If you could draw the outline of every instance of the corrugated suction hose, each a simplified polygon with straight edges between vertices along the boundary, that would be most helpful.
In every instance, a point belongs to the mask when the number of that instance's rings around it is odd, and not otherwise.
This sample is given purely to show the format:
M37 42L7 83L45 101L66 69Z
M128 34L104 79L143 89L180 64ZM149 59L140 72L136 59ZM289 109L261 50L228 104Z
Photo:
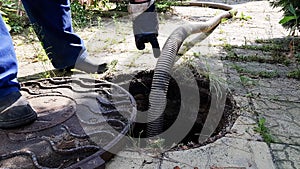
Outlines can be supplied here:
M216 8L226 10L226 11L214 17L208 21L202 23L185 25L181 26L174 31L168 38L162 50L161 55L158 59L155 70L149 98L149 108L147 117L148 121L147 128L147 137L152 137L157 135L163 132L163 113L166 107L166 98L170 77L171 70L174 64L177 53L183 42L187 37L193 34L200 33L206 33L211 31L221 22L222 18L228 18L232 17L233 13L231 10L234 9L230 6L225 4L206 2L187 2L183 5L190 6L194 6Z

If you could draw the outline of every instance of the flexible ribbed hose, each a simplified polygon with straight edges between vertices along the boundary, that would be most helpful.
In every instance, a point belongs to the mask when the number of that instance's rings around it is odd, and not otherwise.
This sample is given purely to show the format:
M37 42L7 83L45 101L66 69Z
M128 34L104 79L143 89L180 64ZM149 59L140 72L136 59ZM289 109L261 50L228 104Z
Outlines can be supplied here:
M174 64L177 53L183 42L186 38L192 34L210 32L214 28L220 23L222 18L228 18L232 17L232 13L228 10L232 10L232 7L228 5L218 3L202 2L188 2L183 5L191 6L195 6L217 8L222 9L227 11L220 14L214 17L208 21L203 23L185 25L178 28L170 35L165 44L162 50L161 55L158 60L154 71L154 75L149 98L149 112L147 116L148 120L147 129L147 136L152 137L162 133L163 129L163 113L166 107L166 98L170 77L171 70Z

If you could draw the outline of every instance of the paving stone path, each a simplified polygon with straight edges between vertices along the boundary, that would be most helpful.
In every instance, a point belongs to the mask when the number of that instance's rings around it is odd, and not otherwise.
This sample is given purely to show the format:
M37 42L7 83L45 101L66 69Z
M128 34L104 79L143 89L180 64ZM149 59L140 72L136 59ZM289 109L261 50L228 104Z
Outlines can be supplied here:
M226 136L208 145L193 149L181 151L169 151L155 156L139 151L122 151L107 165L107 169L126 168L158 168L167 169L177 167L181 168L218 169L270 169L274 168L281 169L300 169L300 81L286 77L289 72L298 68L294 60L287 66L273 57L275 49L266 50L266 45L273 47L280 44L285 53L281 53L280 56L287 54L289 50L288 43L284 43L288 34L278 23L283 14L277 9L271 8L268 1L251 1L247 0L239 1L227 0L227 4L232 4L238 11L237 17L219 25L207 39L189 49L180 61L185 61L196 55L200 57L191 60L200 67L211 68L212 73L226 78L229 88L238 106L237 112L240 116ZM100 28L90 28L79 33L85 40L92 57L108 61L117 60L117 64L109 71L113 74L130 73L155 67L156 60L152 55L150 46L143 52L136 50L130 24L126 17ZM220 12L219 10L191 7L176 7L172 16L160 16L160 34L159 39L161 46L173 30L180 25L190 22L204 21ZM20 60L20 77L44 71L40 62L30 64L27 59ZM16 50L20 58L30 57L31 53L25 54L21 52L27 45L21 45ZM260 134L255 131L259 121L263 123L261 127L267 128L266 135ZM52 69L51 65L47 64L45 69ZM192 40L198 35L194 35L186 41ZM213 0L217 2L225 2L222 0Z

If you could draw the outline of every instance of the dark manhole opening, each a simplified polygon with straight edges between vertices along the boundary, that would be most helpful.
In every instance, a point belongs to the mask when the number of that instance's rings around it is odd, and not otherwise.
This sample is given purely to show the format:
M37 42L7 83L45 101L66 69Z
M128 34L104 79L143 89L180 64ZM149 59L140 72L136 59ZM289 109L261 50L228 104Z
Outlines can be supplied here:
M217 127L213 133L206 141L199 143L198 141L199 135L202 129L206 119L209 112L211 102L210 81L207 77L195 72L198 72L193 68L191 68L194 74L194 77L197 83L200 99L198 114L195 123L190 131L178 145L184 145L182 146L178 146L174 149L179 149L192 148L202 146L211 143L220 138L230 131L230 129L234 123L238 116L235 112L236 106L233 97L227 92L226 100L224 109L222 117ZM129 90L129 93L136 99L138 113L142 113L148 109L149 103L149 97L154 71L152 70L150 71L142 71L138 73L129 80L124 77L127 75L121 75L114 77L110 77L109 81L110 80ZM178 84L175 80L177 78L171 78L169 84L167 95L167 103L166 108L163 115L164 117L164 126L163 124L164 131L168 129L175 121L180 110L181 100L180 90ZM131 136L135 138L146 138L147 123L135 123L133 131ZM186 88L190 88L189 84L185 84ZM137 113L137 118L139 115Z

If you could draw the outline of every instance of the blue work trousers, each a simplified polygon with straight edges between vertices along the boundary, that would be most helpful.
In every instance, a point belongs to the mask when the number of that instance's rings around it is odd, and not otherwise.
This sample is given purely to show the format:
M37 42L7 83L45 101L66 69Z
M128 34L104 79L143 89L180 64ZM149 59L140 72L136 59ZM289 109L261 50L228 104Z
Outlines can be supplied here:
M72 27L71 12L69 0L22 0L23 5L37 35L54 67L60 69L75 65L76 61L78 57L87 57L87 52L82 39L75 34ZM17 61L13 45L12 40L1 16L0 17L0 97L3 97L11 92L19 90L19 85L17 81Z

